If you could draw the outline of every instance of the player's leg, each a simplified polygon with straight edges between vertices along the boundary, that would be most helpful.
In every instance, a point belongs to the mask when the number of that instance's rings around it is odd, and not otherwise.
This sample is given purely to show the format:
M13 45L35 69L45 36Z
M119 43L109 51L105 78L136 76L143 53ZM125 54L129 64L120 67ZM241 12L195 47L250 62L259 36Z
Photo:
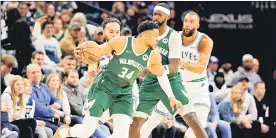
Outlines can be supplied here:
M140 133L141 138L148 138L152 131L156 126L158 126L164 117L165 116L168 114L169 114L169 112L162 102L163 101L159 101L156 106L150 117L148 117L147 121L143 124L141 128Z
M131 138L140 138L140 131L142 126L145 122L148 117L151 113L158 102L160 100L156 99L148 100L143 98L142 93L140 93L140 101L136 111L135 111L132 124L131 124L129 133L130 137Z
M76 137L90 137L94 132L98 125L100 118L105 110L109 108L112 104L113 100L110 94L104 92L100 89L98 87L94 87L92 86L89 92L88 99L88 103L85 104L84 109L85 115L83 120L83 124L77 124L70 128L68 127L62 127L57 130L55 135L52 137L55 138Z
M128 94L130 95L124 95L119 97L121 98L116 98L116 100L112 105L110 108L110 111L111 117L113 120L113 132L110 138L129 138L129 128L132 121L133 111L133 105L132 94Z

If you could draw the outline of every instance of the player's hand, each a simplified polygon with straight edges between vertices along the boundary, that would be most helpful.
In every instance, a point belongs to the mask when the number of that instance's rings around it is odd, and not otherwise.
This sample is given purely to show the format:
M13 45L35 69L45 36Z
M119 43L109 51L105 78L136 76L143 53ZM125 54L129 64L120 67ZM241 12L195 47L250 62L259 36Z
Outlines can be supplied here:
M82 56L80 56L82 52L82 48L80 47L76 47L74 50L74 54L77 59L80 60L80 57Z
M57 103L55 101L55 103L51 105L54 109L60 109L62 107Z
M180 109L180 112L183 112L183 107L181 103L181 102L176 99L175 98L174 96L170 96L169 98L170 102L170 105L172 109L172 111L175 111L174 107L175 108L176 105L176 110Z

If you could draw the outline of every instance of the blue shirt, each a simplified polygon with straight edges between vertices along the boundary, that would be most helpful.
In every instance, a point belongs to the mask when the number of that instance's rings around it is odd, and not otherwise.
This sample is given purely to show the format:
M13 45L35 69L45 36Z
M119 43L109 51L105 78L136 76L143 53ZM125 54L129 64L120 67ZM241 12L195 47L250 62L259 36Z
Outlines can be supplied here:
M45 84L41 83L40 84L40 88L36 87L33 83L32 88L31 98L35 101L35 112L34 117L39 120L46 120L53 121L54 117L54 112L51 108L51 105L56 102L62 105L60 101L54 96L49 88Z

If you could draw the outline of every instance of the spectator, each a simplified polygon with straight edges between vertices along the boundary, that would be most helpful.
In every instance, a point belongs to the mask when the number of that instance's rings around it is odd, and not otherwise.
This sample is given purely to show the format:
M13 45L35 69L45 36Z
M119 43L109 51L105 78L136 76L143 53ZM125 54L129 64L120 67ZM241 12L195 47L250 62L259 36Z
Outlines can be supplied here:
M53 22L54 24L54 36L53 37L57 39L59 42L64 36L63 25L61 19L58 17L56 17Z
M2 100L1 107L1 137L4 138L16 138L18 137L19 129L16 125L11 124L9 121L9 117L8 113L10 110L7 104L2 104L6 102L5 101L3 102Z
M74 57L70 55L69 55L63 58L63 68L62 68L60 72L59 70L59 74L61 78L61 80L64 80L65 72L66 72L71 69L76 69L77 61L78 60Z
M209 88L209 92L210 90L211 94L214 98L217 104L218 103L220 102L227 97L228 93L227 87L225 83L224 74L220 72L219 72L215 75L214 82L211 82Z
M58 74L50 74L47 78L46 83L49 88L50 88L53 93L53 95L59 99L62 103L62 110L55 110L55 112L57 112L62 119L61 119L64 124L72 126L76 124L81 124L82 122L82 120L75 116L70 116L71 111L69 103L66 92L61 90L61 84L62 82Z
M54 68L50 66L44 65L44 53L41 51L34 51L32 54L31 63L33 63L37 64L41 67L42 77L42 81L44 81L44 80L48 74L53 73L51 72L55 72L55 69ZM27 66L25 66L22 72L22 76L26 78L27 78L26 74Z
M121 22L123 26L127 26L127 23L130 19L125 12L125 4L122 2L116 1L118 2L114 2L112 6L112 11L111 9L112 13L116 14L114 16L121 21Z
M239 67L238 69L234 74L230 83L229 85L228 83L228 86L232 86L238 83L239 79L243 76L247 76L249 80L250 84L249 83L250 87L250 92L253 93L254 91L253 85L257 82L258 82L262 81L260 77L257 73L253 71L253 66L252 64L253 56L249 54L245 54L242 59L243 63L242 67Z
M1 58L1 94L2 94L6 87L9 86L10 82L14 77L16 75L10 74L13 68L15 68L17 66L17 62L15 58L14 57L9 55L6 55Z
M69 102L71 111L72 116L73 115L77 115L75 116L81 117L83 116L82 111L85 102L85 98L82 92L80 92L79 85L79 77L78 72L74 69L70 69L72 70L68 70L65 74L65 80L63 84L62 85L62 91L65 91L68 97Z
M43 24L48 20L48 16L46 15L42 15L44 16L40 16L35 19L35 22L33 27L32 36L32 41L34 42L37 38L41 36L42 32L42 28L41 30L42 24Z
M130 27L132 32L133 32L134 35L137 35L136 31L137 33L136 29L138 25L137 22L136 12L136 8L132 7L131 7L127 9L127 14L129 17L130 18L128 22L128 26Z
M20 132L19 133L19 137L26 138L34 138L35 135L36 123L35 119L31 118L29 118L25 119L26 107L25 103L24 102L24 94L23 96L24 89L24 85L23 78L19 76L15 76L11 81L10 84L10 88L8 88L8 91L4 92L1 97L2 103L8 105L8 108L10 108L9 117L9 121L11 121L11 123L15 125L19 128Z
M61 109L61 102L55 97L53 95L51 91L45 84L41 83L40 84L41 77L42 75L40 66L36 64L31 64L27 66L27 75L28 79L32 81L32 89L31 98L34 99L35 103L35 112L34 117L38 120L42 120L45 122L45 126L51 128L54 133L61 124L59 123L60 117L57 113L55 113L53 109Z
M40 2L36 2L36 7L33 17L35 18L45 14L46 12L46 2L44 1L38 1Z
M253 66L253 69L257 74L259 70L259 63L258 59L254 58L253 58L252 62Z
M219 70L220 73L221 71L224 75L226 85L227 84L229 84L232 79L233 74L233 70L231 69L232 65L231 63L226 63L224 64L223 64Z
M69 27L70 21L72 17L72 12L71 12L68 10L63 10L61 13L60 18L62 21L63 27L63 31L67 29Z
M208 77L209 83L213 83L214 81L214 77L217 73L218 67L218 62L219 62L218 58L214 57L216 56L211 56L209 62L207 70L208 74L207 73Z
M25 66L29 64L30 62L32 52L35 50L33 46L32 45L31 37L31 32L29 27L26 21L22 18L20 18L20 15L17 9L9 9L7 12L5 19L6 19L6 24L8 27L8 38L4 40L1 40L4 42L0 45L4 46L2 48L6 50L15 50L16 54L15 55L15 59L16 57L18 63L18 67L16 71L15 70L15 74L20 74L20 73L24 67Z
M97 27L97 28L94 33L93 36L92 40L96 42L96 43L100 45L104 43L104 41L103 28L101 27Z
M210 138L218 138L217 132L219 132L220 135L221 133L221 138L232 138L231 132L231 128L228 122L219 119L219 114L218 109L214 98L211 94L210 96L211 106L210 110L211 108L208 118L207 132L208 132L210 136L211 134Z
M55 8L53 4L49 4L47 5L46 6L46 13L48 17L48 21L53 22L54 18L56 15L55 11L56 13Z
M54 26L52 22L45 22L42 26L43 34L38 38L37 39L33 44L35 46L36 50L43 51L45 59L45 65L54 66L60 62L61 58L61 50L60 50L58 41L54 38L52 37L54 32Z
M30 16L32 15L27 14L29 13L29 8L30 4L27 2L19 2L18 8L19 14L20 12L21 17L25 18L25 19L27 22L28 23L34 22L34 19Z
M261 124L262 138L269 138L269 133L271 133L270 128L271 127L274 125L272 121L270 121L269 105L267 101L264 97L266 92L265 83L263 82L258 82L254 85L255 89L254 97L256 104L256 105L258 112L258 119Z
M121 36L132 36L132 30L128 27L124 27L121 31Z
M152 4L148 5L148 8L149 14L153 14L154 8L154 7L160 3L159 1L152 1Z
M78 44L80 42L78 41L80 36L81 24L77 23L72 23L69 27L69 29L68 27L69 32L60 42L60 47L62 54L63 58L64 57L68 55L74 55L73 52L73 51Z
M170 12L170 19L168 20L168 24L171 28L175 28L176 21L175 17L176 17L175 13L175 9L171 9Z
M80 32L80 38L79 36L78 42L86 41L86 31L85 27L82 26Z
M91 37L94 32L96 28L94 25L88 24L87 25L87 20L86 16L82 13L78 12L79 13L75 13L70 22L70 24L74 23L78 23L82 25L81 26L85 28L86 33L85 36L86 36L85 40L91 40Z
M26 108L24 118L34 118L35 106L35 102L30 96L30 95L32 92L32 83L31 81L27 79L23 79L24 81L24 93L23 91L24 96L24 100L26 103ZM38 138L52 138L53 134L53 132L50 128L46 127L45 126L45 122L40 120L36 120L37 126L35 130L35 132L38 136Z
M243 103L243 94L244 89L243 87L239 85L235 85L232 89L230 94L229 94L228 98L225 99L218 105L219 111L223 119L224 120L230 123L232 132L232 137L234 138L238 138L245 137L245 135L248 135L248 137L253 138L259 138L260 136L260 132L261 128L259 124L255 121L251 120L242 113L246 110L244 110Z

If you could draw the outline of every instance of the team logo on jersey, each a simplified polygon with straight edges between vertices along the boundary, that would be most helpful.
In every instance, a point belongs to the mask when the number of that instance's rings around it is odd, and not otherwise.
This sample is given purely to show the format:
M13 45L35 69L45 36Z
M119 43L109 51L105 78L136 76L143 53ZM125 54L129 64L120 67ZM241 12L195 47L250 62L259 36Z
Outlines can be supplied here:
M168 39L167 38L163 38L165 39L162 39L162 41L164 44L168 43Z
M147 60L148 59L148 55L143 55L143 60Z

